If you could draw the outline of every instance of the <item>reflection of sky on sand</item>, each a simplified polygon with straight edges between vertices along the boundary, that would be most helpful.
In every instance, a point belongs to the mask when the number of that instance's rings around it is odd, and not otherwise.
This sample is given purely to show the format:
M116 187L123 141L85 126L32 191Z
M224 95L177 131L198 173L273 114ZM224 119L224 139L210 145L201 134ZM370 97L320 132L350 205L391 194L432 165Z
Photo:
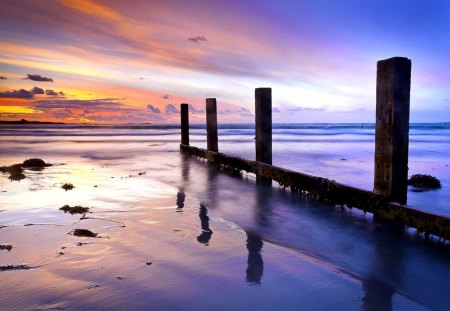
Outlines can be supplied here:
M209 168L206 163L179 153L177 143L151 146L132 141L83 144L50 142L34 145L18 156L21 144L4 146L1 163L12 164L36 155L51 163L66 163L46 168L40 172L26 172L27 178L19 182L10 182L4 174L0 178L0 200L0 228L0 242L15 245L10 252L0 251L0 265L26 263L36 268L30 270L0 272L0 304L19 309L48 309L59 307L69 309L149 309L178 310L184 308L206 310L221 306L225 309L330 310L444 310L449 305L448 288L450 281L449 256L440 247L413 236L406 236L394 228L372 222L371 217L339 209L303 198L282 189L256 186L253 176L233 177ZM66 214L58 209L65 204L91 207L91 212L83 216ZM77 228L85 228L99 234L99 238L76 237L68 233ZM66 182L74 183L75 188L67 192L59 187Z

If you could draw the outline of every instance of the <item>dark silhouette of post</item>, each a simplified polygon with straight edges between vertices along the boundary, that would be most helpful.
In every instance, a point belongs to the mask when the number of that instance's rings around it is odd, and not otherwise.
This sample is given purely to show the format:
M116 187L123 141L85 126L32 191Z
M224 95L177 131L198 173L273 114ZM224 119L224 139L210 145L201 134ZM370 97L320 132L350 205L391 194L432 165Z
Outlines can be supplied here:
M183 210L184 205L186 196L183 190L184 189L180 189L177 193L177 198L176 203L177 207L176 211L178 212L182 212Z
M245 231L247 235L247 242L246 247L247 245L248 254L246 274L246 282L252 284L260 284L262 276L263 276L264 264L262 257L261 252L263 246L263 242L259 236L248 231Z
M272 164L272 95L271 88L255 88L255 112L256 134L256 161L265 163Z
M215 98L206 98L206 115L207 137L207 150L210 151L218 152L218 143L217 120L217 107Z
M209 218L207 214L209 212L208 211L205 204L200 203L199 216L201 224L202 233L197 237L198 242L207 246L209 242L213 233L209 226Z
M189 146L189 113L188 104L184 103L182 103L180 108L181 112L181 144Z
M374 192L388 196L390 200L403 204L407 203L408 154L409 132L410 93L411 75L411 60L403 57L395 57L389 59L378 61L377 66L376 111L375 165L374 188Z

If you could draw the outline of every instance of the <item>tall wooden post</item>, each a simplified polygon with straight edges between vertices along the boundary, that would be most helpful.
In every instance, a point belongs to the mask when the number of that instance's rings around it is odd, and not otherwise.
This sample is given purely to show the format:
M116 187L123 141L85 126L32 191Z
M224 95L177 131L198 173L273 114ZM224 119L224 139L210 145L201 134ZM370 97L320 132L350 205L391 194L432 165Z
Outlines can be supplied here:
M255 88L255 112L256 134L256 161L265 163L272 164L272 103L271 88Z
M182 103L180 108L181 112L181 144L189 146L189 113L188 104L184 103Z
M409 129L410 96L411 74L411 60L403 57L395 57L389 59L378 61L377 66L376 111L375 163L374 192L388 196L391 200L406 205L407 199L408 159Z
M207 150L210 151L218 152L218 143L217 120L217 107L215 98L206 98L206 109L207 143Z

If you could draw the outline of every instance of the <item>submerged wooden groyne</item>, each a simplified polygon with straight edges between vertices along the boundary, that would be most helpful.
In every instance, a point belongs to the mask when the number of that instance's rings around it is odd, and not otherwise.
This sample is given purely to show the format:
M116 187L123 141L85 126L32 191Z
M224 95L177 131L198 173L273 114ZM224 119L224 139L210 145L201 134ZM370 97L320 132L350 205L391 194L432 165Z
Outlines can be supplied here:
M419 210L406 205L407 196L409 122L411 62L408 58L397 57L379 61L377 67L376 122L374 191L368 191L349 186L324 178L293 171L272 165L272 101L270 88L256 88L255 93L255 109L256 135L255 139L256 161L231 156L218 152L217 119L216 98L206 98L207 126L207 150L189 145L189 125L188 104L181 104L181 151L191 155L205 159L210 163L228 171L243 171L255 174L260 181L267 182L275 181L284 187L288 187L293 191L301 192L332 204L341 205L372 213L375 219L414 228L427 236L431 234L450 241L450 218Z

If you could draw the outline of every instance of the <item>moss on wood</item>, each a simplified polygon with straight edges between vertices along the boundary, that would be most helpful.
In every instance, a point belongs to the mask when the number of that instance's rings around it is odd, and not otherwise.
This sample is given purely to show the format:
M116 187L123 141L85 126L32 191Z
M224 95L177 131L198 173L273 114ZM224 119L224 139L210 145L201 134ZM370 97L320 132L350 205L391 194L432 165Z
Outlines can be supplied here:
M400 224L409 227L417 228L418 232L428 235L431 234L450 240L450 218L415 209L407 206L395 203L389 201L389 198L376 193L341 184L331 180L302 173L258 162L231 156L225 154L212 152L192 146L180 145L181 151L200 158L207 159L209 163L226 170L230 167L236 171L246 171L276 181L283 187L289 187L296 192L300 192L316 199L337 205L344 205L350 208L357 208L365 212L369 212L373 213L376 219L383 220L387 222Z

